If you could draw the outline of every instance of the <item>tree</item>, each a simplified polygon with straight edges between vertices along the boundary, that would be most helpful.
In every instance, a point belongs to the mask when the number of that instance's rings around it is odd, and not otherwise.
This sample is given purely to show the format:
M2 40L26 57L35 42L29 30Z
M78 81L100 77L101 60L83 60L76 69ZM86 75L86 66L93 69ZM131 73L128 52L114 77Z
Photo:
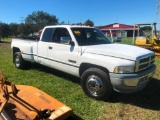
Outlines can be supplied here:
M85 21L87 22L83 23L88 26L89 25L90 26L94 26L94 22L88 19L88 20Z
M2 31L2 22L0 22L0 41L1 43Z
M21 24L19 24L17 31L21 37L24 36L24 27L25 29L24 25L25 26L22 22Z
M19 30L17 30L20 36L22 37L27 36L31 33L35 32L33 28L31 27L34 27L28 24L21 23L20 25L19 23L18 29Z
M32 31L34 29L36 31L40 31L38 30L43 29L44 26L49 25L54 25L58 24L58 20L55 15L51 15L45 12L41 11L38 11L34 12L30 15L27 16L25 20L25 24L29 24L27 25L32 26Z
M8 37L10 32L9 25L5 23L0 22L0 42L2 37L3 38Z
M148 31L152 30L152 27L151 26L145 26L140 28L142 29L140 30L147 31L150 30Z
M77 25L82 25L82 23L80 22L78 23L75 24Z
M62 25L66 25L67 24L63 21L58 24Z
M10 32L11 37L13 35L15 37L17 37L19 33L18 32L18 26L20 26L16 23L11 23L9 24Z

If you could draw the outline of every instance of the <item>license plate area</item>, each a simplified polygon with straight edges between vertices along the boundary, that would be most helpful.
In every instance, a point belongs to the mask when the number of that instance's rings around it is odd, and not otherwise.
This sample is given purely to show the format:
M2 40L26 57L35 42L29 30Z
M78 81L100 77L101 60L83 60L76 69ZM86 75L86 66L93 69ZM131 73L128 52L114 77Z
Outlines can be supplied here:
M153 76L155 72L154 70L153 72L149 73L149 74L144 76L139 79L139 83L138 84L140 85L150 80Z

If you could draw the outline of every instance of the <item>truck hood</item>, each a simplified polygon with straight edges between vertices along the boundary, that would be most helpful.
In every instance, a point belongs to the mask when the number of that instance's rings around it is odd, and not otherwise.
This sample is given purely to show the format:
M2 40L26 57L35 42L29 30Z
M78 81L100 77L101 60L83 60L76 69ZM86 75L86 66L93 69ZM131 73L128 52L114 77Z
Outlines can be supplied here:
M99 45L87 46L83 46L83 53L88 53L102 55L116 57L124 59L128 59L136 61L141 57L149 54L153 54L153 52L149 50L135 46L120 44L104 44L106 45L102 44L104 45Z

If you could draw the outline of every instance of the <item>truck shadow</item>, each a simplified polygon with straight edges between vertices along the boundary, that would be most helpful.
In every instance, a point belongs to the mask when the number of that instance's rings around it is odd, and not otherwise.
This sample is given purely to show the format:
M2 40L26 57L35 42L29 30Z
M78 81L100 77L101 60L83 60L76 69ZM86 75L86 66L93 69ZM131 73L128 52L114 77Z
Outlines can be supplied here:
M154 110L160 110L160 80L153 78L147 86L142 90L138 92L129 94L116 93L116 92L112 95L110 99L105 102L117 103L120 103L131 104L142 108Z
M54 68L50 68L46 66L41 65L36 63L34 63L30 66L34 69L38 69L37 70L51 74L61 78L63 78L74 83L79 84L80 84L80 79L77 77L71 75L55 69ZM30 67L29 68L30 70Z
M153 78L146 87L142 90L135 93L125 94L119 93L114 91L110 98L105 101L106 102L114 103L118 103L131 104L142 108L154 110L160 110L160 80ZM47 73L52 74L58 77L63 78L69 81L72 81L73 83L80 84L80 79L78 78L63 72L44 66L37 64L33 64L33 68Z

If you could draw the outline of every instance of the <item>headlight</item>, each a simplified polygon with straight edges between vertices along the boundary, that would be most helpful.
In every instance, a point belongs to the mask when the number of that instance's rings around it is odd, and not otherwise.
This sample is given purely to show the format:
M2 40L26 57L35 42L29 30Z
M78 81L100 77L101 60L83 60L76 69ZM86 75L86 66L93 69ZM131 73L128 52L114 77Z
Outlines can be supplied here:
M135 67L133 66L119 66L114 69L114 73L133 73L135 71Z

